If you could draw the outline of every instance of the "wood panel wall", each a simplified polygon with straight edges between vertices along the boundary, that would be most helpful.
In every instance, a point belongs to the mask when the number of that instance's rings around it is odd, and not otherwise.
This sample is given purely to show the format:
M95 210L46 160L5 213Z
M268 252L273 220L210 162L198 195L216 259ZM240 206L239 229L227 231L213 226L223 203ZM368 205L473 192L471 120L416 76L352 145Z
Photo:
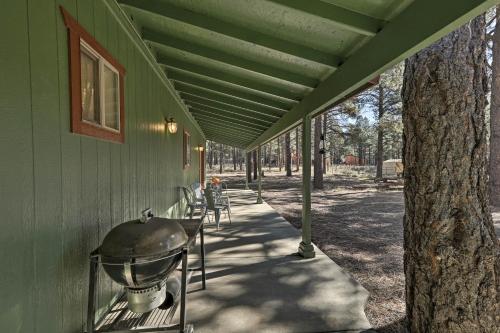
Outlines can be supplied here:
M179 216L181 211L179 187L199 179L198 154L192 150L193 162L190 168L182 170L182 134L184 129L190 132L193 147L204 143L203 138L190 121L172 95L155 73L132 39L128 36L102 0L17 0L2 4L0 12L0 218L0 332L82 332L85 323L88 279L88 256L113 226L138 216L140 210L150 206L158 216ZM112 143L70 133L67 31L58 6L63 5L80 23L126 67L125 88L126 136L124 144ZM99 297L99 306L104 310L116 288L105 276L101 275L102 286ZM179 131L174 135L165 132L164 119L168 114L179 122Z

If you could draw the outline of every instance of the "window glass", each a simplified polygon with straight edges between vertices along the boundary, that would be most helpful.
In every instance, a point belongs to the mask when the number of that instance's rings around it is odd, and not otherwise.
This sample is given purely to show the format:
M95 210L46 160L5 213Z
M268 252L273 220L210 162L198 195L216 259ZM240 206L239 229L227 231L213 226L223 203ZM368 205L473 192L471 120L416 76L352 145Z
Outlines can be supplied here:
M119 85L118 74L113 71L107 65L103 65L104 101L105 119L104 124L105 126L119 131L119 104L118 93Z
M97 59L86 52L82 50L81 53L81 89L82 111L82 119L93 123L100 124L100 116L98 92L98 73L99 63Z

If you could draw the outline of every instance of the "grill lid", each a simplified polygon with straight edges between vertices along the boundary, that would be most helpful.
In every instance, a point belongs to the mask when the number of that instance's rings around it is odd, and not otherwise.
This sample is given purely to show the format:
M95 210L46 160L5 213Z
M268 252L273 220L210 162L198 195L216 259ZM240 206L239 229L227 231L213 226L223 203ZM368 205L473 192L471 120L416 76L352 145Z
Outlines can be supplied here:
M188 237L183 227L177 221L164 218L152 217L145 222L139 219L123 223L113 228L105 237L100 248L100 252L103 257L114 258L157 258L165 255L184 246L188 242Z

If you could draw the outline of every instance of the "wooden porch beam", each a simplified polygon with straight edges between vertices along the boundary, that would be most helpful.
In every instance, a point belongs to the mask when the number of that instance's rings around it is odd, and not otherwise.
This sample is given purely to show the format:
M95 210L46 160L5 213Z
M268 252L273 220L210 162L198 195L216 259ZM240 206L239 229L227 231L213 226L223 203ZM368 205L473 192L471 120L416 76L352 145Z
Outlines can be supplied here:
M185 72L176 72L172 71L168 73L168 77L176 83L180 83L203 89L209 91L230 96L277 109L278 109L284 112L288 111L292 106L298 104L298 101L294 101L282 99L275 96L260 94L254 90L239 86L222 84L209 78L196 76Z
M190 111L195 115L197 114L201 116L205 116L213 118L213 119L231 122L238 125L247 126L256 130L261 133L263 131L267 128L267 126L243 119L240 118L234 115L224 115L218 112L207 111L204 109L191 106Z
M342 61L341 57L307 47L288 40L276 37L271 34L263 33L240 26L225 22L215 18L196 13L192 11L170 5L162 1L154 0L118 0L121 4L130 6L162 16L177 21L226 36L241 40L243 42L254 44L310 61L329 66L333 68L337 67Z
M208 100L193 96L189 96L186 100L192 103L196 103L197 105L201 105L217 110L222 110L241 114L245 114L253 117L265 119L275 122L285 114L280 114L276 112L272 112L260 111L252 109L249 109L238 106L227 104L217 101Z
M352 11L335 5L329 4L319 1L287 0L271 0L271 1L290 8L319 17L329 20L342 29L354 32L362 35L373 36L384 26L385 22L381 20Z
M174 36L148 29L142 29L142 36L144 40L157 44L163 45L202 57L207 58L260 74L276 78L285 81L311 88L316 87L319 83L318 79L310 78L261 63L249 60L227 53L223 51L200 45L195 44L189 41L180 39Z
M186 98L191 98L200 102L206 101L220 103L249 110L256 111L265 114L269 113L282 115L286 113L285 112L273 108L269 108L264 106L250 103L241 100L237 100L221 96L220 97L214 94L200 92L198 91L187 91L188 89L181 88L179 91L181 94L181 96L186 96Z
M288 88L283 87L283 84L271 85L252 78L239 75L230 72L212 68L211 67L169 57L160 54L157 58L159 64L164 66L169 70L189 72L196 74L240 86L247 87L254 90L259 91L286 99L296 101L303 99L303 94L295 90L295 92Z
M263 131L258 129L245 125L225 120L208 115L204 115L199 113L193 113L193 115L196 119L206 123L209 123L215 125L220 128L233 129L236 131L241 131L241 134L245 133L257 136Z

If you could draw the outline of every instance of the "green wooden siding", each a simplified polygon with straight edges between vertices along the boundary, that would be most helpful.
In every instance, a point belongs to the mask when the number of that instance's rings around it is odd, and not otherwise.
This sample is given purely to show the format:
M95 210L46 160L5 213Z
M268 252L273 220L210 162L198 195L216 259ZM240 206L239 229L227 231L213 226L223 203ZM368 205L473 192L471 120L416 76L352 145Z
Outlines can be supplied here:
M192 148L205 142L202 135L138 47L103 1L45 0L25 1L12 1L0 11L1 44L0 53L0 157L0 207L2 223L0 260L4 268L0 277L0 332L82 332L86 314L88 275L88 254L99 245L106 233L115 225L138 216L140 210L150 206L158 216L179 216L183 211L180 188L199 179L198 154L192 150L192 166L184 171L182 163L182 131L190 131ZM126 67L125 85L126 137L124 144L112 143L70 133L67 31L59 11L59 5L63 5L80 23ZM101 274L102 287L99 292L99 305L103 310L118 287ZM179 122L179 132L174 135L165 132L164 116L172 116Z

